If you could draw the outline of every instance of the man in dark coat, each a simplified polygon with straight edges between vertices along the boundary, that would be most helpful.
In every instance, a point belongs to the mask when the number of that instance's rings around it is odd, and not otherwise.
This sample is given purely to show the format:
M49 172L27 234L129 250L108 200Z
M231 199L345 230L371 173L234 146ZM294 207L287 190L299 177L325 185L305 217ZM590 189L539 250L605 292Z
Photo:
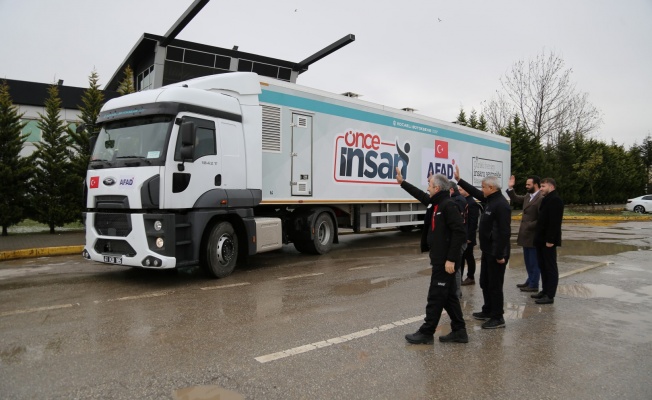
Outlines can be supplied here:
M556 183L554 179L550 178L545 178L541 180L541 187L540 191L543 196L539 209L539 216L537 220L534 242L537 250L538 262L541 271L542 287L542 291L530 297L537 299L536 304L550 304L554 303L559 277L556 248L561 245L561 229L564 209L564 205L556 190Z
M446 310L451 320L451 332L447 335L438 337L440 342L452 342L467 343L468 339L460 303L456 294L455 273L455 267L461 253L462 246L465 240L465 232L461 215L456 205L451 201L449 192L450 182L443 174L429 176L428 193L424 192L405 181L398 167L396 178L401 187L427 207L422 230L421 247L422 252L428 251L432 267L432 275L427 299L426 314L424 322L417 332L405 336L407 341L414 344L423 344L432 343L435 331L441 316L442 310Z
M458 165L456 165L454 175L458 185L475 198L486 203L485 210L479 225L479 232L480 246L482 253L480 277L480 285L483 291L484 303L481 312L472 313L473 318L486 321L481 325L483 329L505 328L503 301L504 303L503 286L506 267L510 255L511 211L509 204L501 192L501 186L498 177L494 176L485 177L482 181L482 191L460 178Z
M482 211L482 206L471 196L463 188L459 188L459 192L467 200L467 214L465 222L466 223L467 239L467 246L463 254L461 267L460 268L460 276L463 277L464 267L464 263L468 264L467 277L461 283L462 286L475 284L475 278L476 264L473 249L477 243L476 240L479 217Z
M456 183L451 181L449 181L451 185L450 191L450 195L451 199L457 206L459 210L462 217L465 229L465 233L468 234L467 226L466 223L468 215L468 204L465 198L461 194ZM462 247L462 253L461 253L456 266L455 278L456 282L456 293L459 298L462 298L461 286L462 280L463 255L467 247L467 243L465 242Z
M508 181L508 188L506 191L513 204L521 204L523 208L522 216L517 239L517 244L523 247L523 252L525 265L528 277L525 283L517 284L521 291L528 292L538 292L540 273L536 249L534 245L534 239L539 212L539 208L542 198L540 191L541 180L538 176L534 175L529 176L526 181L526 188L527 194L523 196L517 195L513 189L516 179L513 174Z

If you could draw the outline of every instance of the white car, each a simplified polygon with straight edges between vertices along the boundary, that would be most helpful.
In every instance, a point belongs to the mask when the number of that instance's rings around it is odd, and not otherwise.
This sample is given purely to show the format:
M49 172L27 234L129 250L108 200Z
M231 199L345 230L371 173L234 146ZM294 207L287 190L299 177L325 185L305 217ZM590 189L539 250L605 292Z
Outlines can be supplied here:
M625 209L629 211L640 213L652 212L652 195L643 195L645 196L640 196L632 199L628 199Z

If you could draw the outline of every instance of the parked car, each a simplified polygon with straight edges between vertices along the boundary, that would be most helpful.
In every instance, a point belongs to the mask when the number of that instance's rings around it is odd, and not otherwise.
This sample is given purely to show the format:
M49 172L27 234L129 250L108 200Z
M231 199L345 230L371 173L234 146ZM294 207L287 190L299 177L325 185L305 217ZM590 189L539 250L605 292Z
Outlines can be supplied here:
M637 213L641 213L652 212L652 195L643 195L645 196L640 196L632 199L628 199L625 209L629 211L632 211Z

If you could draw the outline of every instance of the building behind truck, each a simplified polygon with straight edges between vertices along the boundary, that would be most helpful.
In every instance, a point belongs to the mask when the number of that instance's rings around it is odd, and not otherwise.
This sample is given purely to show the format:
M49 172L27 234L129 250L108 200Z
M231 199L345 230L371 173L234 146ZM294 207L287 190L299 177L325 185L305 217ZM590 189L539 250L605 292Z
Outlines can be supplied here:
M424 208L401 190L395 179L395 167L400 168L405 179L425 186L429 173L442 173L451 179L455 163L478 187L483 177L496 174L505 185L510 169L510 139L411 113L250 73L230 73L203 77L113 99L104 106L99 119L100 127L87 177L86 245L83 256L94 261L158 269L202 264L215 278L229 275L239 261L245 261L249 255L275 250L290 242L302 253L322 254L330 251L342 227L358 232L364 229L396 226L406 230L418 224Z

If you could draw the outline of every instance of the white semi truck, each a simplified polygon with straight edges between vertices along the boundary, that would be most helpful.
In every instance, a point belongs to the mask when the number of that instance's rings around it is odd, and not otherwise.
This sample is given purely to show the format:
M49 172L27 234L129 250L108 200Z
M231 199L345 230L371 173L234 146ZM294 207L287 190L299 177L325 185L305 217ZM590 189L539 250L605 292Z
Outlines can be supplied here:
M454 166L458 162L463 176L478 186L485 175L499 175L504 185L510 170L510 139L420 115L248 73L229 73L199 78L110 100L103 108L98 119L99 128L86 179L87 198L85 259L151 269L167 269L200 264L214 277L224 277L250 255L278 249L290 242L302 253L324 254L337 242L340 227L358 232L367 228L398 227L406 231L422 223L423 206L404 192L395 181L395 167L399 167L406 180L425 187L429 173L442 173L452 178Z

